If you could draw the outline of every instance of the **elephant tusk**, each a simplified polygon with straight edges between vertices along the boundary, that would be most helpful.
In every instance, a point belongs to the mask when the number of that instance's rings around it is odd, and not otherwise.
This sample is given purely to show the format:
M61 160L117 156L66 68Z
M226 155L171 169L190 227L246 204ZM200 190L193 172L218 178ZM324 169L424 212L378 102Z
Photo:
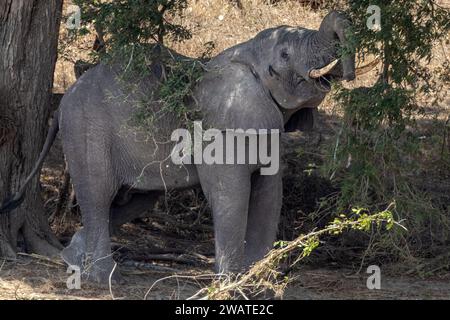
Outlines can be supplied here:
M376 58L371 62L361 67L356 68L356 76L359 76L367 73L376 67L380 61L380 58Z
M322 68L318 69L313 69L309 71L309 77L313 79L317 79L325 75L331 71L336 65L339 61L337 58L336 60L335 60L326 66Z

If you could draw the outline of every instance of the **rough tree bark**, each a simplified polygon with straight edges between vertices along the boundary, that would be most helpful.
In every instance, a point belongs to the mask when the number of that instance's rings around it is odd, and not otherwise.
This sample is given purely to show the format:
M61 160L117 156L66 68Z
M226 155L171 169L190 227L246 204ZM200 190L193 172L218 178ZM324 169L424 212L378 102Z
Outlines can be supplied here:
M57 53L57 44L63 0L0 0L0 202L17 191L19 187L31 170L40 153L48 127L47 123L50 111L53 77ZM56 255L60 248L60 244L50 230L40 194L39 177L36 177L28 189L23 204L11 213L0 215L0 256L15 257L18 245L20 242L26 251L51 256Z

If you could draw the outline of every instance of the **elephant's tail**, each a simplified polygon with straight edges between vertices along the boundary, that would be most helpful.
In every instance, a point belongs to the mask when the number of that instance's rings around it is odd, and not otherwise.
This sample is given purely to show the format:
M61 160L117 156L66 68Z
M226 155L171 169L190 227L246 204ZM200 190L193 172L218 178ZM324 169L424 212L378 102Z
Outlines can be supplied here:
M25 195L25 191L27 186L35 175L39 172L44 161L54 141L59 130L59 109L54 114L52 121L51 126L48 132L45 143L38 159L33 169L17 193L16 193L11 197L6 199L0 206L0 215L7 213L17 208L23 201Z

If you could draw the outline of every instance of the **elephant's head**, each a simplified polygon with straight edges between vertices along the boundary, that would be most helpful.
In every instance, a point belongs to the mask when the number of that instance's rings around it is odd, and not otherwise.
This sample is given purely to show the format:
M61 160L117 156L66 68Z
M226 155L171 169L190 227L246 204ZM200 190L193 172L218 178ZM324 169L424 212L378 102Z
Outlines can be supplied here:
M355 54L345 56L340 54L340 49L347 44L346 29L350 26L350 22L342 12L333 11L325 17L318 31L284 26L272 29L264 30L251 40L233 50L231 60L249 65L262 84L283 111L286 122L300 110L304 108L316 108L331 89L331 82L337 80L353 80L355 76Z

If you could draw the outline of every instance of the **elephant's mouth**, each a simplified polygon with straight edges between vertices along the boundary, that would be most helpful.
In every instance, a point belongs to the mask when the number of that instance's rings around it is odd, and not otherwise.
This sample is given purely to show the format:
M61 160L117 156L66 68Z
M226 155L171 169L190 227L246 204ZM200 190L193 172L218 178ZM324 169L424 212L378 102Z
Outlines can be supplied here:
M331 90L332 85L332 81L336 79L336 77L330 74L329 74L321 76L317 79L314 79L315 86L321 91L324 92L330 92Z
M315 69L311 69L309 73L309 77L313 82L318 90L328 93L331 89L333 80L337 80L342 79L342 65L338 59L336 59L331 63L323 67Z

